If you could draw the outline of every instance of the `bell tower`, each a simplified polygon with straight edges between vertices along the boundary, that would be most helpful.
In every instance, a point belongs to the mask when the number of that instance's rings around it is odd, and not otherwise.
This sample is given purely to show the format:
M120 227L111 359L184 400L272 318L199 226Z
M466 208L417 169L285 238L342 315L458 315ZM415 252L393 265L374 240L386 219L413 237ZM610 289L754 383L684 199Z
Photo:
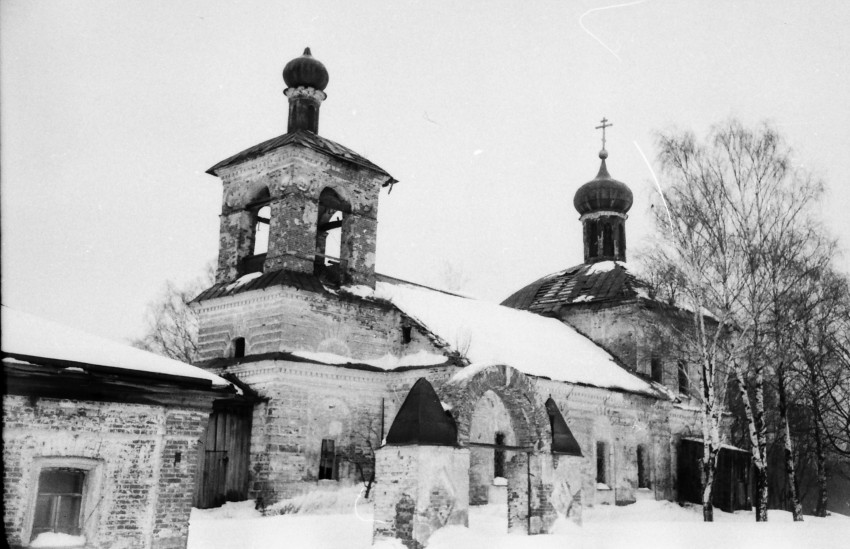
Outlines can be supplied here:
M318 134L320 107L327 96L324 90L329 81L328 70L306 48L303 55L288 62L283 71L289 107L287 133L249 148L218 163L206 172L221 179L223 186L218 265L216 284L232 282L247 274L286 271L316 276L322 283L333 285L363 285L374 287L378 201L380 188L397 183L386 171L353 151Z
M597 128L603 130L602 147L599 153L601 164L596 177L579 188L574 197L574 206L581 216L580 220L583 226L584 254L584 263L592 263L608 260L626 261L626 247L625 224L627 213L633 204L633 193L626 184L612 178L608 172L606 164L608 153L605 147L605 128L612 126L605 117Z

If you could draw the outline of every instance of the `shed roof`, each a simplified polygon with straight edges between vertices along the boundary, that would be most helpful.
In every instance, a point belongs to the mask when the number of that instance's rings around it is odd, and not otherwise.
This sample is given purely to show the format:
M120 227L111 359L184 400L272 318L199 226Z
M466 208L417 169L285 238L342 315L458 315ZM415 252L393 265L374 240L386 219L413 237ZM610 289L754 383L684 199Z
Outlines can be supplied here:
M200 368L87 333L26 313L4 306L2 308L2 352L4 357L11 357L35 365L77 364L108 369L116 373L124 372L137 375L149 375L204 382L216 387L232 387L230 382Z

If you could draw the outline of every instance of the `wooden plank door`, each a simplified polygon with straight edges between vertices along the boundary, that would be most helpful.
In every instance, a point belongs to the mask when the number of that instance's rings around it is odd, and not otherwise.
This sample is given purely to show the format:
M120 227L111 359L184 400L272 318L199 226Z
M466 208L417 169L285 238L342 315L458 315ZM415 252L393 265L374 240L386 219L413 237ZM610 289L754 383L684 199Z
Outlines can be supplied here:
M210 417L206 433L201 441L202 455L195 492L195 506L199 508L217 507L228 501L242 501L247 499L248 487L248 472L250 452L250 442L252 406L217 406Z

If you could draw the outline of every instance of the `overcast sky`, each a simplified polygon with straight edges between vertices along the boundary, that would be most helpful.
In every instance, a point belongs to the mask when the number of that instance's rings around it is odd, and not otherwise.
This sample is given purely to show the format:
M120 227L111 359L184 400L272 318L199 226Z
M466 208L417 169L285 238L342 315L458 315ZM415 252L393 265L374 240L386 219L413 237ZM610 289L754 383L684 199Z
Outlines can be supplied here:
M75 1L3 0L0 4L0 115L2 150L2 303L118 340L141 336L145 305L157 295L165 280L189 281L217 254L221 185L204 170L228 156L286 131L287 106L280 70L307 45L331 74L318 132L368 157L400 181L391 194L382 191L379 215L378 270L417 282L438 283L445 264L452 264L468 278L467 291L495 302L540 276L582 262L581 227L571 202L576 188L596 175L601 136L594 128L604 116L614 123L607 135L611 176L629 183L636 196L627 226L631 254L651 236L652 175L642 155L654 164L654 132L675 127L704 134L712 124L735 115L749 125L770 119L796 149L799 161L827 181L830 192L823 208L824 223L849 246L850 158L849 3L840 1L653 1L423 2ZM838 265L850 272L846 257Z

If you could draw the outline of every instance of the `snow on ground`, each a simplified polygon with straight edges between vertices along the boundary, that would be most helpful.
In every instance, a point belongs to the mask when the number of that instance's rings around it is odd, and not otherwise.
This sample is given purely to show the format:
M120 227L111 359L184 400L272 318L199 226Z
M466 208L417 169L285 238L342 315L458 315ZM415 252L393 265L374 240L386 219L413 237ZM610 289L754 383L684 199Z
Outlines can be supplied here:
M211 380L214 386L227 386L229 382L220 377L193 366L74 329L33 315L2 306L2 350L7 353L63 360L101 366L105 366L131 370L174 375Z
M806 516L804 523L794 523L789 512L769 511L769 523L755 524L752 512L725 513L716 509L714 523L703 523L700 506L683 506L670 502L640 501L628 506L601 506L585 509L583 526L579 526L565 520L557 522L554 535L528 536L507 533L505 504L470 508L470 528L455 526L439 530L430 539L428 549L561 549L565 547L604 549L656 549L669 547L693 549L731 549L741 547L748 549L792 549L845 547L850 539L850 518L837 514L826 519ZM371 547L372 522L371 505L360 500L343 513L338 505L357 492L343 490L337 495L302 496L301 511L312 508L314 512L335 511L335 514L291 514L263 517L252 502L231 503L213 510L193 510L190 525L188 549L264 549L268 548L307 549L367 549ZM376 544L376 549L404 549L396 539ZM315 505L322 500L331 507L323 511Z
M658 394L649 384L617 365L611 355L567 325L557 320L479 300L469 299L410 285L378 282L373 296L390 301L406 314L417 320L474 363L509 365L527 374L547 377L555 380L586 384L606 388L616 388L653 395Z

